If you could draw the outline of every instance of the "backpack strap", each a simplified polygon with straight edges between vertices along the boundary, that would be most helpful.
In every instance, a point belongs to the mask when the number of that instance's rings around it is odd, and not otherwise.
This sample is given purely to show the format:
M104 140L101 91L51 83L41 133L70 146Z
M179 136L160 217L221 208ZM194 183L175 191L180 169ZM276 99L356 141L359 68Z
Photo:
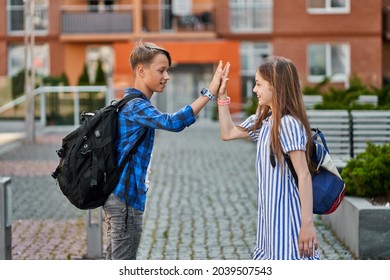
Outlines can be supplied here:
M92 152L92 170L93 178L91 179L90 186L91 187L97 186L97 172L98 174L97 168L98 162L97 157L95 152Z
M289 154L282 152L284 158L292 174L297 185L298 185L298 178L296 172L294 168L290 157ZM271 165L274 169L276 165L276 163L275 156L273 151L271 147L270 148L270 157Z
M284 158L292 174L297 185L298 185L298 178L296 172L294 168L290 157L289 154L282 152ZM320 137L321 140L326 150L327 152L328 150L328 146L327 148L326 142L324 136L321 131L317 128L313 128L311 129L313 132L313 138ZM270 145L270 159L272 167L274 168L276 164L275 157L275 156L271 147Z
M132 156L138 148L138 147L143 141L145 139L147 130L145 130L129 152L128 153L126 157L126 160L123 160L119 168L119 174L121 174L124 168L128 162L130 162ZM127 104L130 100L137 98L144 98L142 94L138 93L133 93L127 95L118 101L113 100L115 106L117 107L117 111L119 112L123 106ZM126 173L125 188L125 203L126 207L125 226L125 231L127 230L128 210L128 199L129 185L130 169L129 167Z
M292 163L291 159L289 155L285 153L282 153L289 168L294 178L297 185L298 185L298 178L295 170Z
M129 200L128 198L129 188L130 168L128 168L126 173L125 188L125 204L126 208L125 225L125 231L127 230L128 210L128 204ZM127 160L125 160L122 162L123 168L126 164L126 163L130 162L131 157L135 152L140 144L142 143L146 136L147 129L145 129L145 130L141 136L137 141L130 151L127 156Z
M125 96L121 99L118 101L115 100L111 102L115 102L115 105L117 108L118 113L120 109L131 100L137 98L143 98L143 95L138 93L133 93L135 94L129 94Z

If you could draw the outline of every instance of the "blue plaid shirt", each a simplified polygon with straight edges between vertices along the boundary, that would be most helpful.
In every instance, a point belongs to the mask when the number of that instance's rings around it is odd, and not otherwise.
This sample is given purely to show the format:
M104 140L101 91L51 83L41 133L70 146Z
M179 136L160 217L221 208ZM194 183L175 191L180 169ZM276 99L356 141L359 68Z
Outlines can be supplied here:
M146 133L145 137L136 150L122 172L119 182L113 193L120 198L125 204L125 186L129 184L128 197L128 205L141 211L144 211L147 191L146 176L151 157L155 134L155 129L161 129L176 132L181 131L195 122L195 117L192 108L188 105L184 107L175 113L163 113L153 106L148 98L141 92L133 88L126 88L125 92L125 96L130 94L141 93L142 97L131 100L122 108L119 114L119 123L118 136L115 144L118 156L117 163L120 164L123 160L127 160L128 153L143 133ZM126 179L127 170L131 168L129 177Z

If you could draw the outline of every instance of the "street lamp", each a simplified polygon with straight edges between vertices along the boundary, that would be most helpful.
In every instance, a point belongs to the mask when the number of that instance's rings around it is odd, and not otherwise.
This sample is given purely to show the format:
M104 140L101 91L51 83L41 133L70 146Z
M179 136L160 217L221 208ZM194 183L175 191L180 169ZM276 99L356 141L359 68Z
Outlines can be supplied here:
M35 7L34 0L24 0L24 34L25 56L25 80L24 91L26 99L25 121L26 129L26 141L29 143L35 143L35 125L34 102L35 74L34 67L33 68L34 48L35 41L34 38L34 11Z

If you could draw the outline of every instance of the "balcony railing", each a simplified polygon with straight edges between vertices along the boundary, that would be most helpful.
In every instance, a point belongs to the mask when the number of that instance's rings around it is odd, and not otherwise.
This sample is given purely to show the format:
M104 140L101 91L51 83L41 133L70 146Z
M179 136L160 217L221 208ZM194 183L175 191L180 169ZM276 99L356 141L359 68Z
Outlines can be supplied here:
M134 9L135 5L114 5L109 9L92 9L85 6L64 6L61 8L62 30L62 35L85 34L111 34L130 33L137 32L133 27ZM190 31L203 32L214 31L215 21L214 4L197 4L192 6L192 10L189 14L183 15L174 15L172 11L172 6L168 5L161 5L143 4L141 13L143 21L139 24L143 27L139 32L148 33L186 32Z
M77 8L75 7L63 7L61 11L62 17L62 34L104 34L125 33L129 33L133 32L133 13L132 6L126 5L121 6L114 6L113 10L97 11L92 11L86 7Z
M143 5L142 8L143 22L144 32L168 32L172 31L179 32L198 31L196 32L209 31L215 31L215 13L213 4L193 4L190 12L185 14L174 14L173 7L170 5L156 5L150 4L148 5Z

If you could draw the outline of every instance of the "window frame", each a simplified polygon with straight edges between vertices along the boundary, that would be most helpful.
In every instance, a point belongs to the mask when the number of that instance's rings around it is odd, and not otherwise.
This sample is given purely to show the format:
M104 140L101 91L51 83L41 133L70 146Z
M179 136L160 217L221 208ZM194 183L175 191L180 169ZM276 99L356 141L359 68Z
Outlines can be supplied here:
M307 50L307 78L309 82L314 83L322 82L325 77L330 77L332 83L338 83L342 82L347 84L349 81L351 62L351 54L350 47L349 43L341 42L327 42L323 43L312 43L308 45ZM317 45L320 46L325 46L325 75L312 75L310 69L312 67L311 62L310 48ZM345 54L345 68L343 73L336 74L332 73L332 47L338 46L337 45L341 46Z
M324 0L325 2L325 7L323 8L313 8L310 6L311 0L307 0L306 3L307 8L307 12L310 14L349 14L350 12L350 0L346 0L345 7L331 7L331 0Z
M240 58L241 62L240 69L240 74L242 81L242 95L243 99L252 97L253 93L254 82L254 78L261 59L268 56L272 55L273 51L273 47L271 42L265 41L242 41L240 44ZM246 59L249 63L247 69L244 69L243 64ZM247 59L243 58L247 56Z
M254 0L229 0L230 26L230 31L233 33L269 33L272 31L273 19L273 0L264 0L261 2ZM267 14L267 20L263 26L254 26L256 23L256 18L252 15L257 15L260 11L265 11ZM247 20L244 24L240 24L240 26L233 26L237 21L234 19L241 19L251 19L250 22ZM250 16L247 13L248 11L253 11ZM243 11L239 10L243 8ZM242 22L242 20L239 21Z
M7 0L6 8L7 28L7 34L11 36L19 36L24 35L24 3L21 5L11 5L13 0ZM34 34L38 36L43 36L48 34L49 30L49 0L40 0L43 4L37 3L35 5L34 14L34 18L38 21L42 21L46 20L47 21L45 29L38 29L35 23L34 28ZM19 30L12 30L11 27L12 16L12 12L16 11L21 11L23 15L23 18L19 20L23 23L23 28ZM44 16L38 16L42 14Z
M8 77L12 77L16 75L20 71L26 68L25 61L25 48L24 44L18 43L14 43L16 44L10 44L8 47L8 61L7 70L8 68L7 75ZM43 67L39 67L35 66L34 68L36 72L36 75L43 77L51 75L50 74L50 45L47 43L43 43L41 44L36 44L34 48L34 58L37 57L37 53L44 50L46 48L45 52L46 53L41 55L46 59L47 63ZM17 55L17 57L21 58L22 62L22 66L21 68L16 70L17 71L12 71L16 68L12 65L12 58L11 56L13 51L15 47L21 47L22 51L20 55Z
M101 60L104 73L107 79L112 78L114 66L115 58L114 59L115 53L113 47L110 45L106 45L88 45L86 48L85 57L85 61L87 68L89 78L91 82L95 82L96 78L95 74L97 69L98 60Z

